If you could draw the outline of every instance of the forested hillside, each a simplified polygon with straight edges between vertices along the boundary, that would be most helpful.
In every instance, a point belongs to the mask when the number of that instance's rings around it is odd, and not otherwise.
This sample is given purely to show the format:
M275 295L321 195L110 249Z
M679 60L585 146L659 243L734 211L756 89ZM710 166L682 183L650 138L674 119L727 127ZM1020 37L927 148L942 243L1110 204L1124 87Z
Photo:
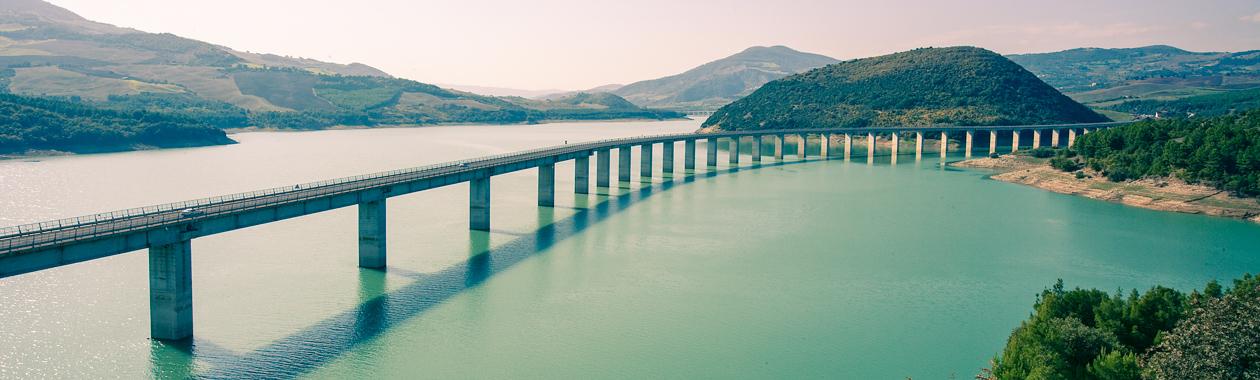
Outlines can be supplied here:
M31 150L47 150L89 152L115 151L149 147L154 148L199 146L233 143L222 130L187 115L157 113L138 110L120 111L89 106L78 102L0 94L0 154L19 153Z

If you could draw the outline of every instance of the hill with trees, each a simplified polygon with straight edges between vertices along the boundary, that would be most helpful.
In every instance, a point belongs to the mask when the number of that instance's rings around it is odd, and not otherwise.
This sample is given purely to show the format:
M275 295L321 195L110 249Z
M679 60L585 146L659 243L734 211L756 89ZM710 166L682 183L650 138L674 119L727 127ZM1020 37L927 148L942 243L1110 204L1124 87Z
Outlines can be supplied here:
M758 46L749 48L739 53L694 68L679 74L651 80L642 81L619 87L610 91L640 106L665 108L677 110L713 110L751 93L769 81L837 62L834 58L802 52L783 46L764 47Z
M150 148L190 147L233 143L222 130L188 115L131 110L120 111L89 106L78 102L0 94L0 154L12 154L35 150L45 150L87 152L100 152Z
M1155 115L1179 117L1190 116L1217 116L1244 112L1249 110L1260 109L1260 87L1250 89L1221 92L1169 100L1146 99L1129 101L1107 107L1107 109L1138 115Z
M1100 122L1107 119L1063 95L1015 63L991 51L973 47L951 47L947 48L926 48L877 57L846 61L770 82L748 96L720 109L703 124L705 128L725 130L747 130L781 128L802 128L867 127L944 124L963 125L1005 125Z

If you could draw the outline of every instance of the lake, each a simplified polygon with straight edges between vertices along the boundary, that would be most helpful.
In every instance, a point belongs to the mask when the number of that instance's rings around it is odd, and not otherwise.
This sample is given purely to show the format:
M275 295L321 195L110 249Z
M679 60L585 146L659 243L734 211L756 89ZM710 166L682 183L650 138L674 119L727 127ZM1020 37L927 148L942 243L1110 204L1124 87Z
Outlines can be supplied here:
M389 268L383 272L357 268L357 211L346 208L194 240L194 340L170 345L148 339L147 257L143 251L0 280L0 378L204 377L413 378L971 378L1002 348L1009 333L1030 313L1035 295L1061 278L1070 286L1125 290L1161 284L1186 290L1260 270L1260 225L1235 220L1143 210L988 180L983 172L941 168L935 156L920 163L905 155L898 162L822 160L750 163L731 171L721 156L719 171L640 183L599 194L575 196L571 163L558 164L556 208L537 208L535 172L529 170L493 178L491 232L468 231L466 183L389 199ZM321 131L294 133L257 132L232 135L240 145L0 161L0 226L415 166L565 143L617 137L693 131L698 120Z

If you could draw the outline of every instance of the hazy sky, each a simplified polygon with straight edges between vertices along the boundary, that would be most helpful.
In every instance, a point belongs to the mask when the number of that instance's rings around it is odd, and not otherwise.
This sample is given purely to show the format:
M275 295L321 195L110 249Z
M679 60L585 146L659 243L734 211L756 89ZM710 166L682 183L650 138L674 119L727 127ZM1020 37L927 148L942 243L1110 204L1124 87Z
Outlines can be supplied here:
M343 63L362 62L399 76L430 83L447 83L534 89L582 89L610 83L627 83L676 73L755 45L781 45L843 59L859 58L927 46L975 45L1003 53L1044 52L1084 46L1117 47L1168 44L1192 50L1232 51L1260 49L1260 0L1092 0L916 1L894 0L836 1L784 0L733 1L633 0L355 0L51 0L90 19L151 32L166 32L249 51L306 57Z

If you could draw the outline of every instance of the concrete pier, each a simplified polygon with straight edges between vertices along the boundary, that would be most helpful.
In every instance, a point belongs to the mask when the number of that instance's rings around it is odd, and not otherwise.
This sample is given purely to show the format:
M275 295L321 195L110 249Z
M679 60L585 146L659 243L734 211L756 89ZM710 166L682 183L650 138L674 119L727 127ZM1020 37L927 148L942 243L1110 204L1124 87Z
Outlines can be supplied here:
M174 243L156 246L149 248L149 276L151 337L160 340L179 340L191 337L193 333L193 306L191 274L191 240L182 240ZM385 216L382 212L381 216L382 222Z
M1011 153L1013 153L1017 151L1019 147L1019 143L1020 131L1017 130L1012 132L1013 137L1012 140L1012 146Z
M1058 148L1060 144L1060 132L1058 129L1054 129L1052 130L1051 131L1051 141L1050 146L1056 148Z
M872 162L875 155L876 146L876 142L874 133L867 133L867 154L868 162Z
M624 146L618 148L619 155L618 162L618 178L619 182L624 184L631 181L631 174L632 146Z
M820 157L825 160L830 158L830 147L831 143L830 134L826 133L822 133L820 136Z
M894 161L899 152L899 143L900 139L899 137L899 133L893 132L891 135L891 153L892 154Z
M996 154L997 150L997 139L998 135L996 130L991 130L989 140L989 155Z
M653 161L654 157L654 144L643 144L640 149L640 178L641 182L651 182L654 172L654 165Z
M939 141L940 149L940 156L943 160L947 157L948 143L948 136L947 132L942 131L940 134L940 143Z
M597 162L597 187L606 188L610 186L610 182L611 150L601 150L596 152Z
M684 141L684 169L688 171L694 171L696 164L696 140L692 139L689 139Z
M785 136L781 135L774 135L774 156L776 160L781 162L784 157L784 142Z
M1033 134L1032 149L1037 149L1040 147L1041 135L1041 131L1039 130L1033 130Z
M714 138L708 138L706 145L706 166L711 169L716 167L717 165L718 139Z
M803 160L807 158L807 134L798 134L797 149L796 154L799 159Z
M851 157L852 145L852 138L851 134L846 133L844 136L844 158L847 162Z
M545 164L538 167L538 206L545 207L553 207L555 200L555 164Z
M1070 148L1074 146L1074 142L1076 138L1076 133L1075 129L1068 129L1068 134L1067 147Z
M384 198L377 200L358 204L359 226L359 267L363 268L376 269L385 268L387 259L386 250L386 202Z
M970 159L972 156L973 145L974 135L974 131L969 130L965 132L965 153L964 155L965 159Z
M740 137L733 137L729 139L728 146L728 163L732 166L738 166L739 164L740 152L739 154L740 146Z
M663 150L662 151L663 174L672 176L674 169L675 154L674 150L675 146L675 141L666 141L662 143Z
M589 180L590 176L590 172L589 157L579 157L574 160L575 172L575 194L589 194L590 184Z
M916 160L921 160L923 151L923 134L920 130L920 132L916 132L916 143L915 148Z
M751 158L754 163L760 163L762 159L762 146L763 140L762 136L752 136L751 154Z
M470 195L470 230L489 231L490 227L490 177L486 175L480 178L475 178L469 181Z

